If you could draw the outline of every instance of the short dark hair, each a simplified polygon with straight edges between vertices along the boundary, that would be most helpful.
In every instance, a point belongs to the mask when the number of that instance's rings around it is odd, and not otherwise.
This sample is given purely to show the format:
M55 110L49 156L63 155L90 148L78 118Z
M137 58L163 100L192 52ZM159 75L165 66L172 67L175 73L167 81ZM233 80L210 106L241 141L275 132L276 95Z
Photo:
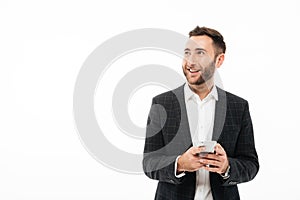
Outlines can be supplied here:
M217 31L213 29L205 27L201 27L197 26L197 27L193 29L193 30L189 32L189 37L196 36L198 36L205 35L209 37L213 40L213 44L215 48L215 52L216 56L221 53L225 53L226 49L226 44L225 44L223 36Z

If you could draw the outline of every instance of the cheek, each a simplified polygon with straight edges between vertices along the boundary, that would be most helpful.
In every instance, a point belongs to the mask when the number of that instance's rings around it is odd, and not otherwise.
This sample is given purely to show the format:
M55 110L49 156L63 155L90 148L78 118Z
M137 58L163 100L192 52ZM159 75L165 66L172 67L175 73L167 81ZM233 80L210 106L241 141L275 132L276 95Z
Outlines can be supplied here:
M206 57L201 57L198 61L200 64L204 66L208 66L212 61L208 56L204 56Z
M210 65L214 64L213 60L208 57L204 57L200 60L199 60L198 64L201 66L204 71L209 71L212 66Z

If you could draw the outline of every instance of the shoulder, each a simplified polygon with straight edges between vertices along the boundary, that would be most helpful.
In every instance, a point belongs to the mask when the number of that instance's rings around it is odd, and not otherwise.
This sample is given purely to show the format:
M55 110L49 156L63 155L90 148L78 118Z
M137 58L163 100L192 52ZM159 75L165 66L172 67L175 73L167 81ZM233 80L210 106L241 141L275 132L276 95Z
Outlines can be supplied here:
M233 107L231 106L236 107L243 107L248 106L248 101L245 99L237 95L227 91L223 90L219 88L218 87L218 91L219 95L220 93L226 96L227 105Z
M241 97L231 93L227 91L225 91L226 93L227 99L234 102L239 103L247 103L247 100Z
M156 96L152 99L152 104L160 104L167 108L174 108L174 106L177 107L183 102L184 102L184 86L185 84L182 85L172 90L170 90L166 92L160 94Z
M153 96L153 101L158 103L169 102L175 101L179 98L183 97L184 84L178 87L178 88L171 90L168 91L160 94L154 97Z

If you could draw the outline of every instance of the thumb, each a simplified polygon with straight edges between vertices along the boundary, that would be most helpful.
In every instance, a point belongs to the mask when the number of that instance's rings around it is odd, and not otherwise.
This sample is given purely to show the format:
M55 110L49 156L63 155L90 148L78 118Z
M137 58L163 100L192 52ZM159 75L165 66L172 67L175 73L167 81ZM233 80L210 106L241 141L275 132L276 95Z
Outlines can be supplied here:
M227 154L226 153L223 147L218 143L217 143L215 147L216 154L223 155Z
M205 149L205 147L191 147L189 150L191 154L195 155L199 153Z

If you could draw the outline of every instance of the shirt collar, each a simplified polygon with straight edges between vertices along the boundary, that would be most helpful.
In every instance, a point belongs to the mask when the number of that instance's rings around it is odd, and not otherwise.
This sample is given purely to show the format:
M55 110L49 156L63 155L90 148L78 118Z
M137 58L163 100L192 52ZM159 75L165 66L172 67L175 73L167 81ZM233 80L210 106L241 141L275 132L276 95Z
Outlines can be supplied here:
M187 101L192 99L196 97L197 94L193 92L189 86L189 85L187 82L184 87L184 91L185 101L186 103ZM215 85L213 85L213 87L211 91L205 98L205 99L212 98L216 100L217 102L218 100L218 94L217 89Z

